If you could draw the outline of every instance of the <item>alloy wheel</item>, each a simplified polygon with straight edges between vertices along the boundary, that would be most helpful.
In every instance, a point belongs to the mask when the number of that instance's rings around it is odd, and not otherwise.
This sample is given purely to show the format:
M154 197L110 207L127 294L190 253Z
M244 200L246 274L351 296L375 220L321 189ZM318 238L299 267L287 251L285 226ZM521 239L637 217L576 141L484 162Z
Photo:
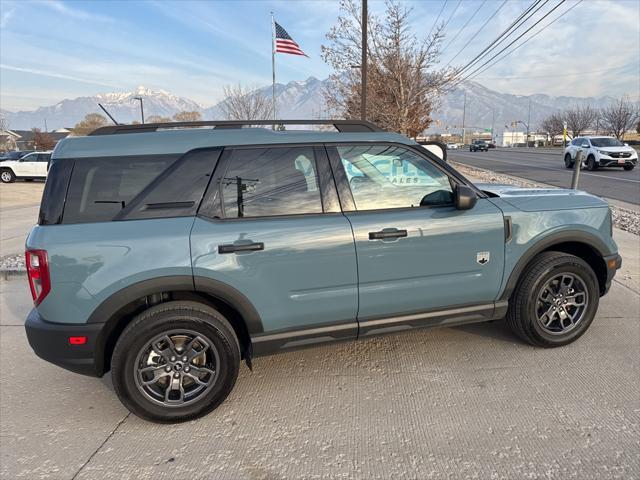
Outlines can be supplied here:
M555 276L546 282L540 290L536 300L535 309L536 318L541 328L547 333L553 335L565 334L575 328L585 316L589 300L588 291L584 281L577 275L570 273L563 273Z
M220 357L212 341L200 333L190 330L173 330L156 336L142 347L136 359L134 375L136 386L147 398L156 403L169 407L181 407L195 402L211 389L215 383L219 373Z

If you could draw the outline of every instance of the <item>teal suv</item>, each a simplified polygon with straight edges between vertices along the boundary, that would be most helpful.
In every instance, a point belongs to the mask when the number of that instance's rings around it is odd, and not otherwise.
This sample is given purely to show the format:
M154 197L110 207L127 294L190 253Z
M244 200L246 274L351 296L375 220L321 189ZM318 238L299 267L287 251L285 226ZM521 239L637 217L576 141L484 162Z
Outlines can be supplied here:
M99 377L111 370L115 391L127 409L148 420L170 422L196 418L218 407L234 386L242 359L251 367L254 357L293 348L341 340L353 340L421 327L453 326L504 318L518 337L537 347L558 347L577 340L588 329L621 261L612 237L611 211L605 201L581 191L473 184L431 152L402 135L384 132L370 123L351 121L290 121L288 130L271 129L268 121L103 126L86 137L64 138L54 150L38 221L25 242L28 278L35 305L25 324L29 342L37 355L68 370ZM322 129L301 130L301 124L323 123Z

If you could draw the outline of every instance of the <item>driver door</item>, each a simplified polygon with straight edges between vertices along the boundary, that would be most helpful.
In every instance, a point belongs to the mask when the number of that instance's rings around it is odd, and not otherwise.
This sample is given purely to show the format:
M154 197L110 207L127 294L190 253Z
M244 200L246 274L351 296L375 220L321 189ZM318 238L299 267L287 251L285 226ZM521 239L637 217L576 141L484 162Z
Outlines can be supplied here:
M340 194L342 207L353 228L357 254L360 334L377 329L391 317L469 306L483 305L492 311L502 281L504 258L504 222L502 212L486 198L480 198L471 210L457 210L453 204L453 193L456 180L429 159L406 147L397 145L346 145L328 148Z

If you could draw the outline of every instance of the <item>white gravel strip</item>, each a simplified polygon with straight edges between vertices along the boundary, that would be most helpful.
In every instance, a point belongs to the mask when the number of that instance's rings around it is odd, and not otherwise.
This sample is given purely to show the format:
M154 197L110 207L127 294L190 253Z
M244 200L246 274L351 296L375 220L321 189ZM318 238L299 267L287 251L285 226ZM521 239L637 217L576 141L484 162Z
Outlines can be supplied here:
M558 188L558 187L537 183L517 177L501 174L488 170L461 164L457 162L448 162L464 175L476 179L481 182L516 185L520 187L533 188ZM613 222L615 227L636 235L640 235L640 212L638 212L614 205L609 204L612 211Z

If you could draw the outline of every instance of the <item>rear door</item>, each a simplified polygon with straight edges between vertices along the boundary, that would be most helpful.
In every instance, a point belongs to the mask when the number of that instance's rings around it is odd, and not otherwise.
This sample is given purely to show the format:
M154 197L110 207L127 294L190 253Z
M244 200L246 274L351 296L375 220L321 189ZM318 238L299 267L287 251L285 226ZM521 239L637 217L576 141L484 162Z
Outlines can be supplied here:
M355 248L350 224L340 210L337 194L324 148L309 146L227 148L223 154L200 210L191 234L192 261L196 285L211 280L230 286L245 297L253 305L261 320L260 332L251 332L254 352L259 353L285 347L334 339L355 337L357 333L357 270Z
M44 153L40 153L37 158L34 167L33 175L39 177L46 177L51 156L51 154Z
M343 207L353 229L357 252L359 283L359 322L361 335L381 329L404 328L415 320L411 315L453 309L469 309L469 321L493 313L493 304L502 281L504 258L504 223L501 211L486 198L480 198L473 209L461 211L453 207L453 191L455 180L434 162L403 146L395 145L347 145L328 148Z

